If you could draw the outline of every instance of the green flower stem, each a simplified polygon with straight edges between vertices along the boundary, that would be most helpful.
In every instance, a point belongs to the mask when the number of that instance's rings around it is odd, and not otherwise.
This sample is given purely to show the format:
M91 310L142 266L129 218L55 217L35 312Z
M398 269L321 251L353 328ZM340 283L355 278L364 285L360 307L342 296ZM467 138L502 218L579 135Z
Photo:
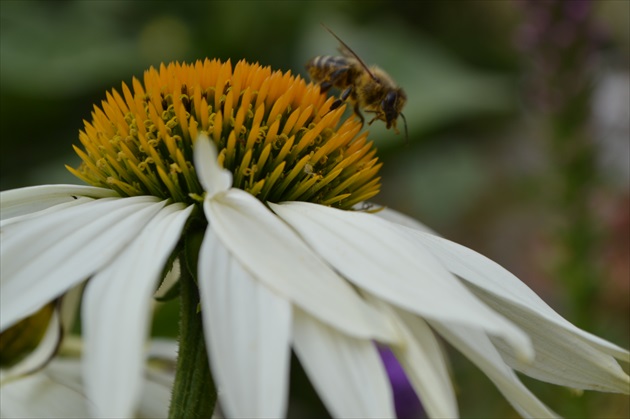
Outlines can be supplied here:
M186 268L182 268L182 276L180 280L180 297L181 295L179 350L176 375L174 384L169 412L169 418L210 418L214 410L217 396L210 370L204 337L201 315L198 310L199 302L199 296L196 284Z

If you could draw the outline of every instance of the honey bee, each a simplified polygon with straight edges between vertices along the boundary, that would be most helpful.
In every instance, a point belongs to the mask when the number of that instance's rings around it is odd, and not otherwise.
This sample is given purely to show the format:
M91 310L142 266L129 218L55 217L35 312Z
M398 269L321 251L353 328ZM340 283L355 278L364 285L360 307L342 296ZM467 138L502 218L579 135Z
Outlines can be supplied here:
M405 92L397 85L385 71L375 66L369 68L359 56L331 30L322 24L325 29L340 42L339 50L343 56L318 56L313 58L305 65L311 79L320 86L320 90L325 93L333 87L341 91L339 98L331 105L331 110L338 108L343 102L348 101L353 104L355 114L365 123L359 109L376 115L368 122L368 126L376 120L384 120L387 129L394 128L395 132L399 134L396 124L399 114L403 119L405 130L405 137L408 138L406 119L401 111L405 104L407 99Z

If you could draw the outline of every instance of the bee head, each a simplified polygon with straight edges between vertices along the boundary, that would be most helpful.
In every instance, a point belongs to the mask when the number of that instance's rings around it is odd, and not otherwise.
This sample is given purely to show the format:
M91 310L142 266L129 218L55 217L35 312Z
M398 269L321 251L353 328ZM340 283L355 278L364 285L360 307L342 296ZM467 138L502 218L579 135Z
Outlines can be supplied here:
M392 125L396 126L396 121L401 112L403 107L405 104L407 99L406 95L402 89L398 88L387 93L381 104L382 109L385 115L385 120L388 130Z
M381 107L384 114L387 129L393 126L397 134L400 131L396 128L398 116L402 116L405 130L405 138L408 142L408 132L406 119L402 111L408 97L400 87L387 93L385 97L381 102Z

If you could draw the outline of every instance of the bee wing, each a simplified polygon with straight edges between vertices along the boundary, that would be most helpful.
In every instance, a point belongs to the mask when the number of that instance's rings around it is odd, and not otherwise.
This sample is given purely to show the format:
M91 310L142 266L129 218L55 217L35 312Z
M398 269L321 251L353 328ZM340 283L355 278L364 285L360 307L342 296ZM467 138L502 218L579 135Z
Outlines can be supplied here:
M364 69L368 73L372 79L377 80L377 79L362 59L343 41L330 29L322 23L321 25L334 37L335 37L340 44L339 49L340 53L346 57L356 59Z

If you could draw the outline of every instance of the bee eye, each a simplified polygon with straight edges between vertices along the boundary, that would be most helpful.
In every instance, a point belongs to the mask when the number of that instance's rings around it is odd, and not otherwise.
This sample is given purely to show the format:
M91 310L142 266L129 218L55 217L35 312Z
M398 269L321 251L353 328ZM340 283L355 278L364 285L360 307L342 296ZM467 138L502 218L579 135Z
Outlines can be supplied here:
M384 109L392 109L394 106L396 102L397 98L397 93L394 91L390 91L385 97L382 102L382 105Z

